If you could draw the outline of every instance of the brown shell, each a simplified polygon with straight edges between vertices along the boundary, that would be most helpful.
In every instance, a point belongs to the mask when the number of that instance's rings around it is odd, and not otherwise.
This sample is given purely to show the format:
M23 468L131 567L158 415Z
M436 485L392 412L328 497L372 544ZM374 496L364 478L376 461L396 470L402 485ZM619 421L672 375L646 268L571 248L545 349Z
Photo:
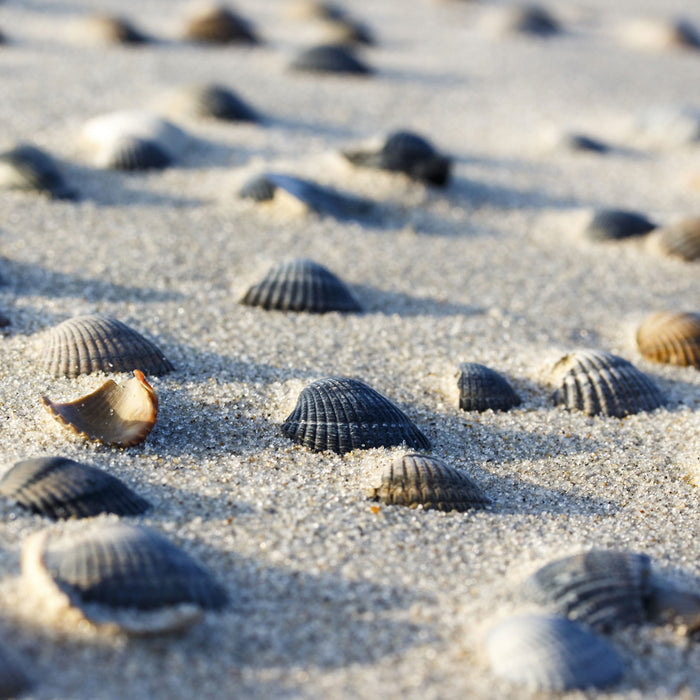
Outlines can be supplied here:
M93 393L68 403L55 403L46 397L42 397L42 402L57 420L77 434L104 444L125 447L136 445L144 441L154 427L158 409L158 399L153 389L147 382L142 372L135 369L133 378L119 385L110 379Z
M655 313L648 317L638 329L636 338L640 352L644 357L653 361L684 366L693 366L700 369L700 314L696 313L671 312L666 311Z
M235 43L244 44L258 44L259 40L256 34L247 20L239 16L223 5L215 3L205 3L196 7L187 21L183 33L184 37L189 40L219 44Z
M681 258L687 261L700 260L700 217L689 217L661 230L656 240L656 244L662 253Z

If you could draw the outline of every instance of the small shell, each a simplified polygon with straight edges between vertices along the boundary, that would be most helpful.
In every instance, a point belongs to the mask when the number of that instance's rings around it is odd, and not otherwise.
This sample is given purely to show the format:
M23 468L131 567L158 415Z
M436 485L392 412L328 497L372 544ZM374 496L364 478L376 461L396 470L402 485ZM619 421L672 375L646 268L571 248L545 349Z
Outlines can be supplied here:
M413 508L434 509L448 512L452 511L465 512L472 509L484 508L490 502L478 485L466 474L449 466L441 460L421 454L413 453L399 458L385 467L381 477L381 484L369 492L369 499L392 505L401 505Z
M42 192L55 199L76 199L76 192L67 186L53 158L42 150L28 144L20 144L11 150L0 154L0 187L11 189Z
M663 397L653 381L630 363L622 358L606 352L590 350L581 350L566 355L554 365L551 376L552 382L557 388L553 396L554 402L570 410L578 409L590 416L599 415L622 417L642 411L650 411L662 406Z
M149 42L150 38L136 28L133 24L123 17L107 14L94 14L82 19L79 28L86 39L102 43L128 45L139 45Z
M561 33L561 27L559 22L545 7L534 4L524 4L522 5L512 5L503 9L499 16L495 18L494 27L500 34L520 34L546 38Z
M586 238L595 241L603 241L618 240L630 237L643 235L654 229L656 225L640 213L614 209L602 209L595 212L591 219L584 229L583 233Z
M62 424L81 436L109 445L127 447L136 445L144 441L154 427L158 409L158 400L152 388L146 381L142 372L135 369L133 378L119 385L110 379L93 393L68 403L55 403L46 397L42 397L42 401L52 415Z
M332 272L316 262L306 259L297 259L282 264L271 269L262 281L252 286L240 302L252 306L287 311L303 311L321 313L333 311L344 312L360 312L362 308L347 286Z
M208 83L187 86L173 93L167 100L168 106L175 111L197 117L210 118L228 121L240 121L255 122L259 120L257 113L231 90L221 85Z
M341 45L327 44L313 47L303 51L289 64L291 69L297 71L346 74L369 75L373 72L369 66L359 60L349 48Z
M186 22L183 32L184 38L199 42L222 44L234 43L251 45L259 43L259 39L248 21L241 17L222 5L214 3L204 3L195 7Z
M97 626L104 625L134 634L150 634L184 629L198 620L206 609L219 609L227 605L227 595L208 570L161 535L149 529L120 522L85 522L84 527L74 529L63 535L46 530L30 536L24 546L22 556L22 571L25 582L45 605L58 609L78 609L84 617Z
M350 45L360 44L367 46L371 46L376 43L373 34L365 24L346 16L341 18L326 19L322 21L323 30L327 43L335 45L341 44Z
M0 493L35 513L45 515L55 520L73 517L83 518L105 513L113 513L119 515L138 515L149 509L152 505L136 494L117 478L102 470L61 457L50 457L20 461L0 478Z
M505 411L520 404L520 399L506 379L495 371L483 365L476 363L464 363L459 366L460 372L458 380L459 393L459 408L466 411L485 411L490 409L494 411Z
M128 372L137 367L151 375L159 375L174 370L173 366L156 345L122 322L99 314L77 316L61 323L49 332L44 342L41 360L46 369L54 376L74 377L99 371L108 372Z
M696 313L666 312L659 312L653 314L646 319L638 329L636 339L640 352L644 357L653 361L683 366L693 366L700 369L700 314Z
M530 615L517 615L504 620L491 629L485 643L491 669L496 676L532 689L558 692L575 689L604 688L617 682L623 675L623 664L617 653L604 640L568 619L554 616Z
M32 682L22 663L18 657L3 644L0 644L0 698L15 698L31 688Z
M673 225L664 228L659 231L655 241L657 248L664 254L681 258L686 261L693 261L700 260L700 217L693 217L682 220Z
M523 585L522 592L527 599L547 607L550 611L587 624L605 629L644 623L647 618L645 606L650 590L650 560L647 555L624 551L602 550L593 550L556 560L537 570Z
M430 449L430 442L405 414L389 400L362 382L348 378L339 377L321 379L307 386L300 394L295 408L282 425L282 432L290 439L316 452L329 450L341 454L357 449L366 449L376 447L390 447L404 443L415 449Z
M607 153L611 150L609 145L599 140L584 134L573 132L565 132L559 136L557 146L563 150L596 153L602 154Z

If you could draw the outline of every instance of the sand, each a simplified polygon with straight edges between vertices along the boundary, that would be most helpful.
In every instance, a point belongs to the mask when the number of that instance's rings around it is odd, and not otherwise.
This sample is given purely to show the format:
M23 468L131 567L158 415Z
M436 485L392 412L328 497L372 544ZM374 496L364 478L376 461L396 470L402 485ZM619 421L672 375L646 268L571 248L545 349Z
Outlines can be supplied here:
M287 17L281 0L237 0L266 43L255 48L186 45L178 37L188 5L178 0L6 2L0 7L0 28L11 41L0 49L3 95L0 101L1 148L26 140L51 152L83 197L77 204L20 192L2 192L0 205L0 310L12 320L0 341L0 471L29 456L60 455L105 468L156 505L137 521L164 533L211 569L233 601L178 638L132 639L50 619L22 584L19 561L24 538L45 527L68 528L0 501L0 600L2 639L22 655L36 682L32 698L304 697L484 698L545 696L494 679L481 652L484 631L521 606L517 588L527 575L551 559L597 546L647 552L656 571L697 590L699 584L700 372L650 362L636 350L635 329L652 310L699 310L698 265L660 256L643 240L591 243L579 235L592 207L610 206L637 209L662 225L697 213L698 145L649 140L635 125L652 107L693 103L699 57L693 50L643 50L621 41L619 29L629 19L682 13L700 27L700 13L682 0L591 0L552 4L568 32L548 39L493 34L493 16L505 3L357 0L350 9L376 32L378 44L361 54L377 71L370 79L288 73L287 62L318 35L313 25ZM431 439L434 455L471 475L493 500L492 509L460 515L371 504L364 494L402 448L315 454L288 441L279 429L305 385L327 375L355 376L395 401ZM143 445L122 450L74 438L48 416L39 399L71 400L95 389L106 377L51 378L36 360L46 330L68 317L97 311L117 317L157 342L177 370L150 380L161 402L156 427ZM113 110L155 108L172 88L201 80L227 84L268 118L265 126L174 118L193 138L177 167L143 174L95 169L79 141L80 127L90 118ZM618 353L654 379L666 397L664 408L622 419L587 416L551 405L548 371L563 354L581 347ZM609 634L628 671L606 698L700 696L700 648L669 627L643 626ZM281 313L243 306L237 301L273 264L300 255L320 261L349 283L367 310L360 315ZM248 177L268 169L303 176L378 202L374 217L346 222L241 200L236 193ZM446 189L429 188L396 174L351 168L337 152L398 128L417 130L454 159L453 178ZM523 402L508 413L465 414L456 407L456 370L465 361L482 362L507 376ZM98 9L121 12L161 42L136 49L80 42L71 28L84 13ZM553 147L558 132L576 130L614 145L604 156Z

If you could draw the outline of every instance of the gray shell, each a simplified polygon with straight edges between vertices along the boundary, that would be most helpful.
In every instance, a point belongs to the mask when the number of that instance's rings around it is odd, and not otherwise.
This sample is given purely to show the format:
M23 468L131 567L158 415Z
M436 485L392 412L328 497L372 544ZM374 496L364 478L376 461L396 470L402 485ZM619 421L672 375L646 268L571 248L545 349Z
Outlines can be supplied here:
M533 574L523 585L522 594L528 599L547 607L550 611L587 624L605 629L643 623L647 620L646 605L650 592L650 560L648 556L626 551L602 550L592 550L587 552L556 560L546 565Z
M17 463L0 478L0 493L35 513L45 515L53 519L78 518L90 517L102 513L113 513L119 515L138 515L149 509L151 504L128 488L122 481L102 470L61 457L49 457L25 460Z
M20 144L11 150L0 154L0 187L30 191L42 192L55 199L76 199L76 193L65 182L54 160L50 155L36 147L26 144Z
M270 270L262 281L252 286L240 302L247 305L286 311L303 311L321 313L333 311L344 312L360 312L362 308L347 286L332 272L316 262L306 259L300 259L286 262Z
M0 644L0 698L14 698L19 696L26 691L32 686L32 682L20 659L10 650L4 644Z
M358 380L341 377L332 377L319 380L306 387L300 394L295 408L282 425L282 432L290 439L316 452L331 451L341 454L357 449L366 449L376 447L390 447L404 443L415 449L430 449L429 441L407 416L395 405L372 388Z
M350 48L340 45L327 44L313 47L302 51L290 64L289 68L296 71L362 75L369 75L373 72L370 67L358 59Z
M520 404L520 399L506 379L495 371L483 365L476 363L464 363L459 365L460 373L458 378L459 398L459 408L466 411L485 411L490 409L494 411L505 411Z
M700 369L700 314L696 313L668 312L658 312L648 317L638 329L636 339L640 352L644 357L653 361L683 366L693 366Z
M48 333L43 345L41 360L47 371L56 376L74 377L100 371L107 373L118 372L129 372L137 368L149 374L160 375L173 370L173 366L155 344L127 325L115 319L99 314L92 314L75 317L62 322Z
M657 243L661 251L665 254L681 258L686 261L693 261L700 260L700 217L693 217L681 221L674 225L665 228L660 231Z
M242 121L255 122L259 120L257 113L231 90L218 84L192 85L183 89L180 94L180 98L187 110L194 115L228 121Z
M593 241L609 241L644 235L656 228L656 224L651 221L642 214L630 211L613 209L601 209L596 211L584 230L584 236Z
M211 5L192 15L187 21L183 32L184 38L199 42L222 44L234 43L251 45L259 43L259 39L249 22L223 5Z
M492 672L498 677L532 689L559 692L568 690L606 687L615 683L622 677L624 669L620 657L607 642L581 626L563 617L536 615L518 615L503 620L488 633L485 644Z
M652 380L626 360L607 352L588 350L581 350L565 356L555 364L552 373L552 381L558 387L553 396L554 402L571 410L576 408L591 416L600 415L622 417L642 411L651 411L661 406L663 402L662 395Z
M448 512L452 511L465 512L469 510L481 508L489 504L489 500L474 480L464 473L449 466L441 460L421 454L412 453L398 458L392 463L386 466L382 474L380 486L372 490L369 495L371 500L380 501L389 505L401 505L413 508L434 509Z

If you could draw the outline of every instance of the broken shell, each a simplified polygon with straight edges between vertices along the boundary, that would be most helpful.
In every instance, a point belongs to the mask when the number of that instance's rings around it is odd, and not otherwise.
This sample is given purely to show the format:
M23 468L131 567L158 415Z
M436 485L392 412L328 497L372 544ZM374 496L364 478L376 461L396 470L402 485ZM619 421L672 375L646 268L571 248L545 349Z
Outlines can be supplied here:
M128 372L137 367L150 374L159 375L174 370L173 366L156 345L122 322L99 314L92 314L75 317L62 322L48 333L43 345L42 362L46 369L54 376L74 377L99 371L108 372Z
M459 366L460 373L458 379L459 395L459 408L466 411L485 411L490 409L494 411L505 411L520 404L520 399L505 378L495 371L483 365L476 363L464 363Z
M642 323L637 332L636 340L641 354L646 358L654 361L683 366L693 366L700 369L700 314L696 313L666 312L659 312L651 315Z
M203 3L194 7L187 20L183 33L184 38L194 41L221 44L234 43L251 45L259 43L259 39L248 21L224 6L214 3Z
M255 122L260 120L258 114L231 90L218 84L207 83L187 86L176 91L167 97L166 101L169 109L178 112L197 117L210 118L228 121L240 121Z
M136 494L117 478L102 470L61 457L46 457L20 461L0 478L0 493L35 513L42 514L54 519L83 518L105 513L113 513L119 515L138 515L151 508L151 504Z
M32 682L19 658L3 644L0 644L0 698L16 698L26 691L32 686Z
M380 501L389 505L400 505L417 508L464 512L473 509L482 508L490 502L476 482L463 472L449 466L440 459L416 453L412 453L398 458L383 470L380 486L371 490L368 497L372 500Z
M243 304L270 309L289 311L303 311L321 313L332 311L345 312L360 312L362 308L347 286L332 272L316 262L306 259L297 259L279 265L270 270L262 281L252 286L241 300Z
M693 261L700 260L700 217L691 217L682 220L675 224L661 229L656 237L654 242L658 250L667 255L681 258L686 261Z
M303 51L288 65L291 69L297 71L361 75L368 75L373 72L369 66L359 60L354 54L351 49L342 45L326 44L313 47Z
M94 625L122 630L132 634L154 634L184 629L200 619L206 609L219 609L227 605L227 595L208 570L161 535L149 529L120 522L86 522L84 526L60 535L46 529L26 539L22 554L22 574L26 583L46 606L58 610L77 610Z
M319 380L306 387L300 394L295 408L282 425L282 431L286 437L316 452L329 450L341 454L357 449L366 449L376 447L390 447L404 443L415 449L430 449L430 442L408 417L394 404L369 386L358 380L341 377L332 377Z
M119 385L110 379L93 393L68 403L56 403L43 396L42 401L52 415L62 424L79 435L105 444L127 447L136 445L144 441L154 427L158 409L158 400L152 388L146 381L142 372L134 369L134 377Z
M602 209L596 211L583 231L584 236L591 240L600 241L618 240L634 236L641 236L656 228L656 225L640 213L629 211L613 209Z
M20 144L13 149L0 154L0 187L11 189L42 192L55 199L76 199L76 192L67 186L53 158L45 152L29 144Z
M555 404L564 406L569 410L578 409L590 416L599 415L622 417L642 411L650 411L662 406L663 397L653 381L629 362L611 353L591 350L581 350L566 355L556 363L552 371L551 380L557 388L553 396Z
M123 17L107 14L95 14L81 19L79 27L76 27L86 39L102 43L130 45L143 44L149 42L150 38L140 31L129 21Z

